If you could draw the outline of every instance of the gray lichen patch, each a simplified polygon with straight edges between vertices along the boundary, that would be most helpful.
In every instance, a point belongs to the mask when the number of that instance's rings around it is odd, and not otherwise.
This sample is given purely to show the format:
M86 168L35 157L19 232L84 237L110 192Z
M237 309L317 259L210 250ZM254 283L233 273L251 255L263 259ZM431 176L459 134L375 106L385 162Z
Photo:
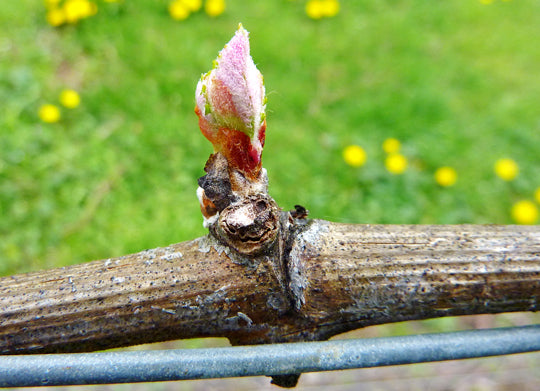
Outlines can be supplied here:
M320 241L320 236L328 231L329 222L319 220L312 220L300 231L299 231L294 239L288 258L289 288L292 295L295 307L298 311L305 303L305 297L304 293L309 287L308 277L306 274L304 259L317 255L317 250L316 246Z
M206 235L206 236L199 238L195 240L198 246L198 251L202 253L209 253L213 246L215 242L218 242L213 238L209 236L211 235Z
M169 262L173 262L182 258L183 258L183 254L180 252L172 252L161 256L160 259L161 260Z
M248 326L251 326L253 323L252 319L249 316L242 312L237 312L237 314L238 318L239 318L246 322Z

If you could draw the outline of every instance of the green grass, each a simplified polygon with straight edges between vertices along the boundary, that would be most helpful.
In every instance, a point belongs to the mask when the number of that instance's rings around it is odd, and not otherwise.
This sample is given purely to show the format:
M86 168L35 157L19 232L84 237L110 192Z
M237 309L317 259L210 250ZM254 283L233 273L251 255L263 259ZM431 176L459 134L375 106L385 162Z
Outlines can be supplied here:
M314 22L305 15L303 1L247 2L228 0L226 13L213 20L200 11L181 23L169 18L166 1L126 1L118 5L99 2L99 13L77 25L54 28L46 24L42 3L28 0L0 6L0 102L0 275L111 257L193 238L205 234L194 190L212 146L199 133L194 109L194 90L201 73L210 69L214 58L241 22L251 33L252 55L264 77L268 96L268 127L264 163L270 178L270 192L284 209L299 203L309 208L313 217L355 223L511 223L509 208L517 199L529 199L540 184L539 74L540 48L535 38L540 32L540 3L536 0L510 1L483 5L478 1L447 0L442 2L384 1L343 2L339 16ZM59 92L66 87L77 89L83 98L79 108L63 111L60 123L44 124L36 114L42 103L57 103ZM383 139L398 137L410 168L401 176L390 175L384 167ZM520 175L514 182L503 182L493 174L493 163L500 157L512 157L520 166ZM344 146L360 144L368 154L367 164L359 169L347 166L341 156ZM433 171L444 164L455 167L459 176L456 186L444 189L434 184Z

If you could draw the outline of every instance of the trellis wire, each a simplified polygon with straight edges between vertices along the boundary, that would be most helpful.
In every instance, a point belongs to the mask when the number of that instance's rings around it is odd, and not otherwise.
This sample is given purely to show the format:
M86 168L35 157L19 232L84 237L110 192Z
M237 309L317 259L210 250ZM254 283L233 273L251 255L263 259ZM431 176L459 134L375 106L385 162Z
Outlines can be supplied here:
M40 386L127 383L265 375L275 375L417 363L540 351L540 325L517 327L381 338L329 341L218 348L145 351L125 351L93 353L5 356L0 356L0 387Z

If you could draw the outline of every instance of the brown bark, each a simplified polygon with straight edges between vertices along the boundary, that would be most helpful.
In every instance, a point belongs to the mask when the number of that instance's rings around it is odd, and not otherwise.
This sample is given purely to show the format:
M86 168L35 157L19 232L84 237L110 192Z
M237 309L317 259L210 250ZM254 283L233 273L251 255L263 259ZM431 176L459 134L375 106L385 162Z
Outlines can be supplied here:
M89 351L173 339L212 336L226 336L233 342L246 344L325 339L338 333L370 325L407 320L456 315L538 310L540 291L540 227L463 225L450 226L394 225L348 225L315 220L308 222L300 221L270 249L254 258L241 255L207 237L126 256L52 270L0 278L0 354Z
M295 248L300 250L298 266L292 266L293 287L300 287L296 292L297 306L303 316L311 320L317 333L327 336L365 326L400 321L448 316L537 310L540 296L540 227L473 225L436 226L416 225L345 225L318 221L296 238ZM289 263L295 265L293 251Z

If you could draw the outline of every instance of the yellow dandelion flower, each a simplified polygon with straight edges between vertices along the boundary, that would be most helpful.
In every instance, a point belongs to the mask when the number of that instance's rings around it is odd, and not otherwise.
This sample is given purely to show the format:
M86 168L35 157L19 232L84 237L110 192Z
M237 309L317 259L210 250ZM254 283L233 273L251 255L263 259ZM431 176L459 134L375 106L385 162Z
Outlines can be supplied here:
M64 4L63 8L65 15L67 23L75 23L82 19L86 18L93 15L97 12L97 5L94 3L87 0L67 0Z
M399 152L401 145L400 141L394 138L389 138L385 139L382 145L383 150L388 154L396 153Z
M516 178L519 172L519 168L517 164L514 160L508 158L504 158L496 161L494 166L494 170L497 176L506 181L510 181Z
M201 9L202 5L202 0L183 0L183 2L188 9L193 12L199 11Z
M536 205L532 201L526 200L521 200L516 203L512 206L511 213L513 219L516 223L521 224L533 224L537 222L539 213Z
M408 163L407 158L399 153L392 153L394 154L389 154L385 160L385 166L388 171L393 174L402 174L406 170Z
M306 4L305 11L308 16L313 19L320 19L324 17L332 17L336 16L339 12L340 8L340 4L338 0L309 0Z
M47 11L46 15L46 19L49 24L54 27L58 27L66 22L66 17L63 9L59 8L54 8Z
M190 11L189 9L183 1L179 0L176 0L171 3L170 3L168 8L170 16L174 19L177 20L184 20L190 15Z
M43 104L39 109L38 113L39 117L43 122L50 123L54 123L59 121L61 117L61 115L60 111L58 107L52 104Z
M324 15L324 5L322 0L309 0L306 4L306 5L305 9L307 16L313 19L319 19L323 17Z
M332 17L336 16L339 12L340 8L340 3L336 0L323 0L321 6L323 16L328 17Z
M440 186L447 187L452 186L456 183L457 179L457 173L454 168L446 166L437 169L434 176L436 181Z
M205 4L205 10L206 14L212 17L216 17L222 14L225 10L225 1L223 0L207 0Z
M367 155L363 148L357 145L348 145L343 151L343 158L347 164L353 167L359 167L365 164L367 159Z
M59 98L60 102L64 107L69 108L76 108L80 103L80 98L79 94L75 91L73 90L68 89L61 91Z

